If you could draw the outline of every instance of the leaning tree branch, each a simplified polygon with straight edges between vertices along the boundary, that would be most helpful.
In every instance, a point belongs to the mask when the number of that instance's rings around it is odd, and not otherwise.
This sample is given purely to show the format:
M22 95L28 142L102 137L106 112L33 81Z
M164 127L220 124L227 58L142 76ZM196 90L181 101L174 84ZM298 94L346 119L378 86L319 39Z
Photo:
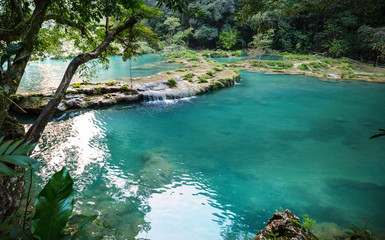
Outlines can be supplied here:
M81 31L81 32L87 39L92 40L86 27L64 18L62 16L54 14L50 14L45 16L45 20L53 20L57 23L69 26L77 29Z
M36 5L31 17L28 23L23 23L27 26L25 30L20 33L19 35L12 35L13 37L17 36L17 38L11 40L14 41L22 39L24 47L19 50L14 59L13 63L8 65L8 69L17 74L7 74L3 82L4 86L7 86L7 91L3 93L9 96L15 94L20 83L21 79L23 75L33 49L36 44L38 34L44 21L44 17L47 9L53 0L38 0L40 1L35 1ZM3 124L4 120L8 113L10 102L6 101L6 102L0 105L0 128ZM7 37L4 32L0 32L0 40Z
M75 73L79 66L91 60L99 57L107 48L112 41L121 33L125 30L133 27L138 21L135 17L131 17L131 18L109 31L102 43L96 48L92 51L78 55L71 61L66 70L59 86L56 91L53 99L49 101L47 105L39 116L35 123L30 127L25 137L25 141L30 141L33 143L38 141L46 126L51 119L55 113L58 106L62 100L68 88Z

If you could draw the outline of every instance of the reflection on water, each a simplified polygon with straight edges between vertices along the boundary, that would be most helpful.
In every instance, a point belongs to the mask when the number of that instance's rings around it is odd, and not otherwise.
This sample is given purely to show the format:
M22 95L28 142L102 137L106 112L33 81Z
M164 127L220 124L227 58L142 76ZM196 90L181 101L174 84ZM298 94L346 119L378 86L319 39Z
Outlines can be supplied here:
M79 116L63 121L49 123L41 142L36 148L34 156L40 159L50 160L44 163L45 167L39 173L39 177L45 180L49 178L53 171L58 171L63 167L69 167L71 171L71 175L75 178L81 178L86 181L76 186L82 191L85 186L93 181L96 177L88 174L93 169L103 167L105 159L110 157L108 148L104 141L105 134L103 128L103 122L96 120L93 112L87 112Z
M275 210L280 207L292 209L297 215L308 214L319 223L334 222L345 228L353 224L361 226L364 220L372 219L369 227L375 231L382 231L385 190L385 152L384 148L385 138L367 139L385 122L385 85L358 82L344 83L328 83L304 76L268 75L244 72L242 84L185 101L146 103L90 111L51 122L40 143L35 157L45 164L36 179L40 187L53 172L63 166L68 166L75 181L76 193L76 212L89 215L97 213L115 231L101 230L106 235L116 235L118 239L130 239L136 236L151 239L180 239L184 237L196 239L247 239L264 226Z
M92 79L92 82L99 82L116 80L123 81L129 81L130 75L130 63L132 68L131 72L133 77L140 77L149 76L165 70L172 70L182 67L178 64L165 63L166 58L151 54L147 54L137 58L134 60L124 62L121 56L114 56L109 58L110 61L108 70L103 70L102 66L97 64L95 65L95 69L98 71L96 77ZM29 63L24 74L18 91L21 93L31 91L40 91L45 89L54 87L55 88L58 86L67 67L71 60L54 60L48 59L43 61L33 61ZM73 78L72 82L76 82L81 80L78 73ZM93 60L86 64L92 65L94 60Z

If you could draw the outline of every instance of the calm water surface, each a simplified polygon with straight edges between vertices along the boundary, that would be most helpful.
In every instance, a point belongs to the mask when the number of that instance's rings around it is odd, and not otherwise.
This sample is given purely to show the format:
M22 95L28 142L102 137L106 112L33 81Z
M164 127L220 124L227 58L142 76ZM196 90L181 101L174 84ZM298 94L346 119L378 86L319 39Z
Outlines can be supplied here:
M39 91L44 90L45 88L58 86L67 67L71 60L52 60L48 59L43 61L32 61L27 67L19 88L18 92ZM171 64L166 62L167 59L153 54L146 54L131 61L131 72L133 78L140 77L149 76L165 70L172 70L182 67L178 64ZM129 81L130 71L130 61L123 62L121 56L109 57L110 62L109 69L103 71L103 66L91 60L88 64L89 67L94 66L94 69L99 70L95 73L95 77L90 81L95 82L110 81L114 80L125 81ZM72 82L80 81L86 78L81 78L78 73L74 78Z
M324 82L305 76L267 75L260 73L242 72L242 82L234 87L180 101L150 102L134 105L120 105L112 108L68 113L51 121L34 155L43 163L43 168L36 177L36 192L52 174L63 166L69 168L75 181L76 192L76 212L84 214L100 214L102 220L114 229L114 235L119 239L137 237L153 239L235 239L252 238L278 208L289 208L298 215L308 214L319 223L332 222L346 228L353 224L364 226L363 220L371 219L370 228L377 231L383 230L385 202L385 138L367 139L379 129L385 127L385 85L360 82ZM103 234L111 234L107 229Z

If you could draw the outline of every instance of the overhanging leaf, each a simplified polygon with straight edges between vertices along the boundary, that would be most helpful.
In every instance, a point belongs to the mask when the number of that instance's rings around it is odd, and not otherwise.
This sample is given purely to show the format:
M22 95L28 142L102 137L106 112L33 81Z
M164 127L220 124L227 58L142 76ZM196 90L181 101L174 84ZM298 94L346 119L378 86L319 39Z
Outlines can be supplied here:
M0 162L0 176L9 175L18 175L21 174L13 170L4 164Z
M74 198L73 181L69 174L68 170L64 168L62 170L54 174L37 197L35 205L36 211L32 219L32 233L44 240L54 240L63 238L61 234L65 226L70 215L72 214Z

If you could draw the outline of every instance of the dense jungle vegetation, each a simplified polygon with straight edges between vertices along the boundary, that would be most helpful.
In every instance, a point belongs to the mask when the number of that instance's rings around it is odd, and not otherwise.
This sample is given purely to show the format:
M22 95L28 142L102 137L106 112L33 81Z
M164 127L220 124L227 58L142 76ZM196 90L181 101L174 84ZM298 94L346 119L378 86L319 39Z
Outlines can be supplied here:
M342 1L332 0L313 1L305 0L264 1L246 0L223 1L219 0L196 0L189 2L189 8L196 10L185 13L179 13L162 9L165 13L160 19L149 21L150 25L154 30L166 43L183 44L188 47L197 49L214 48L229 50L248 48L253 39L259 33L266 35L270 30L271 43L270 48L281 52L306 53L318 52L333 57L345 56L359 60L363 60L375 62L384 58L385 27L385 2L381 1L347 0Z

